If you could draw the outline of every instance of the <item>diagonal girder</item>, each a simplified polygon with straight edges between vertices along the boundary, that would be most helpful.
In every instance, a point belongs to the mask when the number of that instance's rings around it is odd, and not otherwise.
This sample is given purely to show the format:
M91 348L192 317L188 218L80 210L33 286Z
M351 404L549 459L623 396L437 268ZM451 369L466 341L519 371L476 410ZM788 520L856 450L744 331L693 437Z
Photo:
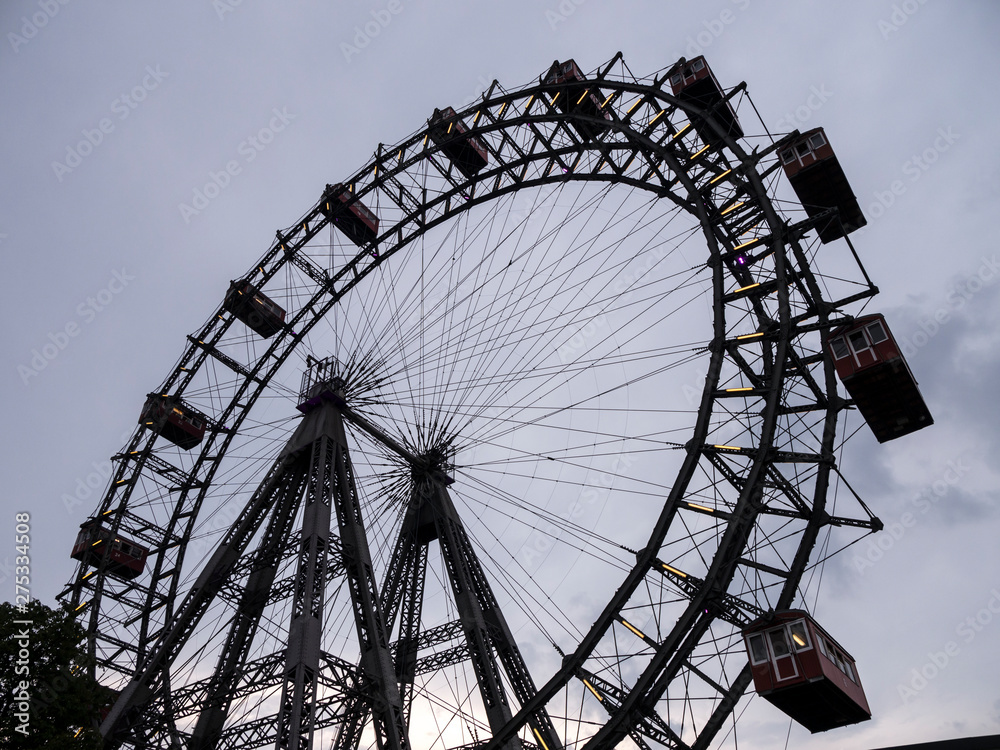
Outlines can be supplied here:
M642 711L642 715L628 734L635 743L645 750L651 748L644 739L648 737L665 746L680 750L690 750L681 738L655 710ZM578 671L577 676L610 714L618 710L628 693L627 689L617 686L582 667Z
M487 625L486 611L496 608L490 593L490 600L485 602L480 597L481 591L471 566L477 564L474 559L470 561L466 553L467 542L461 524L444 488L428 483L414 492L419 496L419 489L423 489L428 496L434 512L434 524L467 643L480 692L490 726L495 734L511 719L510 705L504 690L499 667L494 656L492 634ZM504 750L514 750L514 742L509 742Z
M234 567L273 504L273 498L295 481L296 473L291 470L298 458L295 453L287 450L280 455L236 522L227 533L196 581L190 593L164 628L163 633L129 683L121 693L101 726L102 736L112 743L124 742L129 735L146 735L151 729L160 729L161 720L150 717L153 702L165 691L168 671L175 658L194 631L198 623L231 574Z
M192 735L190 746L191 750L209 750L216 746L229 712L232 696L232 686L244 668L254 636L257 630L280 564L283 550L290 534L307 476L305 456L301 456L295 467L295 479L283 488L276 501L275 508L254 558L255 565L250 574L237 607L229 633L214 674L206 691L202 710Z
M381 609L385 618L386 632L391 632L405 595L406 600L402 616L400 641L390 646L404 712L404 721L408 727L409 708L411 704L416 651L421 646L417 641L420 611L427 556L427 539L420 540L420 505L411 503L407 510L389 563L381 593ZM350 707L334 744L334 750L352 750L357 747L370 707L359 697Z
M492 728L496 732L510 721L511 713L499 679L499 669L490 647L495 650L518 701L523 704L535 697L536 688L481 566L455 507L444 485L434 480L428 480L425 491L434 514L435 527L459 612L474 668ZM527 721L540 744L552 750L562 747L547 711L540 707Z

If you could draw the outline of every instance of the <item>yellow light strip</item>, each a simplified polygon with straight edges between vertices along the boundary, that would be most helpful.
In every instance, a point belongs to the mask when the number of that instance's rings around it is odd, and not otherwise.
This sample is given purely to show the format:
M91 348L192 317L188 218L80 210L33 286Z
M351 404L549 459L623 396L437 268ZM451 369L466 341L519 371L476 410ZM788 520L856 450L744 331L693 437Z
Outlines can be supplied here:
M402 163L404 152L402 148L401 148L398 153L398 161Z
M734 251L751 246L752 246L761 242L760 238L755 238L751 240L734 247Z
M78 611L86 606L90 602L83 602L77 607L75 611Z
M554 106L557 100L562 92L557 92L557 94L552 99L550 104Z
M690 123L683 128L674 135L671 140L675 140L680 137L692 127Z
M742 292L760 286L760 282L749 285L736 289L734 293Z
M95 575L97 571L95 570L91 570L80 579L82 580L86 580L93 575Z
M729 388L724 391L728 393L743 392L752 391L755 389L752 387L741 387L737 388Z
M627 110L626 114L627 116L631 114L643 101L643 97L641 97Z
M587 679L583 679L584 684L590 691L599 701L603 702L604 700L603 698L591 684Z
M646 636L640 631L628 622L623 618L619 620L624 626L636 635L645 641Z
M664 563L662 566L664 569L680 577L685 578L687 577L687 574L671 566Z
M101 515L107 515L112 513L114 509L110 509L106 511ZM138 453L137 451L136 453Z
M728 213L742 206L746 202L740 201L723 210L720 215L724 216Z
M738 451L742 449L736 446L724 445L713 445L714 448L721 450L727 450Z
M710 148L711 148L711 144L709 144L705 146L692 156L691 155L690 160L694 160L704 152Z
M528 112L535 98L535 95L532 95L527 102L524 109L525 112Z
M265 273L263 267L261 266L259 266L258 269L263 275Z
M665 112L665 110L660 110L660 112L650 121L649 125L653 125Z
M601 105L602 110L615 95L618 92L612 92L612 93L608 95L608 96Z
M446 134L450 134L454 123L452 122L453 123L449 123L448 129L446 132Z
M757 333L746 334L737 336L737 340L746 340L750 339L759 338L763 336L763 332L755 332Z
M497 117L498 117L502 116L503 112L504 112L506 107L508 104L508 102L504 102L501 106L498 112ZM477 113L477 118L478 116L478 111Z
M122 479L115 482L116 486L119 486L128 482L128 479Z
M99 540L93 543L92 542L92 547L95 546L97 546L103 543L103 540Z
M709 184L714 184L724 178L732 172L732 169L727 169L726 171L718 175L711 180Z
M589 87L587 90L586 88L579 98L576 103L578 105L582 102L589 92Z
M547 745L542 738L538 730L533 727L533 732L535 735L543 750L549 750Z
M429 133L427 136L426 134L423 140L423 146L426 146L428 138L429 138Z
M715 513L714 509L704 506L695 503L687 502L688 507L693 509L700 510L711 513Z

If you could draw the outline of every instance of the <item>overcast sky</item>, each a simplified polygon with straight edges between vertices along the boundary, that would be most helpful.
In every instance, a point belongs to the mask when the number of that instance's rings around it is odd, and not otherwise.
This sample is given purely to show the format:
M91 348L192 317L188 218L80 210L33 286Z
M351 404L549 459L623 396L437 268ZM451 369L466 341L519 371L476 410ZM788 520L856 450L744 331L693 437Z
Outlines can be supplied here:
M1000 273L995 228L1000 186L996 76L1000 68L1000 4L988 0L828 2L617 2L587 1L272 3L226 0L173 3L87 3L80 0L5 0L0 7L0 152L3 156L0 243L4 264L2 304L5 486L0 517L0 592L13 600L13 515L31 510L32 595L50 604L73 570L68 554L80 522L95 508L104 489L97 476L131 430L145 394L163 379L228 282L264 251L272 237L314 204L322 188L363 166L380 142L390 144L422 127L432 108L471 101L496 78L509 89L530 83L556 59L574 58L589 71L621 50L630 69L640 76L703 52L725 87L745 80L760 115L774 132L825 126L870 224L852 237L881 294L869 309L885 312L937 422L934 427L881 446L865 431L849 444L841 460L845 475L888 528L827 564L818 616L856 658L875 717L871 722L823 736L792 727L790 748L872 748L912 741L1000 733L1000 509L998 497L1000 342ZM764 748L778 725L783 742L788 721L772 714L771 722L741 730L740 748ZM232 161L237 167L213 199L199 203L194 195Z

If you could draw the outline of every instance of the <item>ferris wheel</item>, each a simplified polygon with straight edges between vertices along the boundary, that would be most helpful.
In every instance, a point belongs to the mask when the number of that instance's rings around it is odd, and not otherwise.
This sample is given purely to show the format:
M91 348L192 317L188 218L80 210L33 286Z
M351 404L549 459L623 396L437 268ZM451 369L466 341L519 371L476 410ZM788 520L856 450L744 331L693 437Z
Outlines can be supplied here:
M72 556L80 562L63 596L85 624L96 676L119 695L101 724L108 746L138 748L509 748L710 747L735 736L735 710L753 678L743 631L775 612L811 608L812 573L830 549L882 526L839 474L835 455L846 434L830 335L856 322L846 308L877 293L845 235L863 223L847 204L780 201L779 177L827 144L797 133L778 140L745 134L738 115L746 84L724 91L700 57L636 79L619 56L587 75L572 61L554 64L536 83L509 91L496 84L465 110L435 109L424 127L334 185L221 294L161 385L149 394L99 507L82 527Z

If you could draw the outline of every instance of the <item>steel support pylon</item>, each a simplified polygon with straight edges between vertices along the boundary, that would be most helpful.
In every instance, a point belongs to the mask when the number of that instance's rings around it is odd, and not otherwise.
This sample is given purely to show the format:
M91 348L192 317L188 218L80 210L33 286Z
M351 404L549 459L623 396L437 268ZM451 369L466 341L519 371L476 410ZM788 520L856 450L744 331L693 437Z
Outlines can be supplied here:
M420 640L420 619L429 543L438 540L465 641L491 731L495 735L511 721L512 711L504 686L504 677L521 705L535 697L536 688L447 488L452 482L442 464L444 452L433 450L424 455L417 455L347 406L340 397L334 399L341 416L405 460L410 467L411 487L401 527L382 589L382 609L389 632L400 617L399 639L396 648L394 673L404 707L404 725L408 722L418 664L418 644ZM563 745L545 708L541 707L527 720L535 739L544 750L559 750ZM349 713L334 748L338 750L355 750L369 706L358 703ZM502 743L503 750L520 750L521 742L514 736Z
M388 646L388 633L382 614L372 566L367 534L358 498L342 415L332 402L324 402L306 416L310 429L301 437L313 446L287 651L276 750L303 750L312 746L313 716L311 710L316 698L331 517L335 513L339 530L342 562L351 596L360 650L359 678L370 704L378 746L387 750L406 750L409 746L397 680Z

